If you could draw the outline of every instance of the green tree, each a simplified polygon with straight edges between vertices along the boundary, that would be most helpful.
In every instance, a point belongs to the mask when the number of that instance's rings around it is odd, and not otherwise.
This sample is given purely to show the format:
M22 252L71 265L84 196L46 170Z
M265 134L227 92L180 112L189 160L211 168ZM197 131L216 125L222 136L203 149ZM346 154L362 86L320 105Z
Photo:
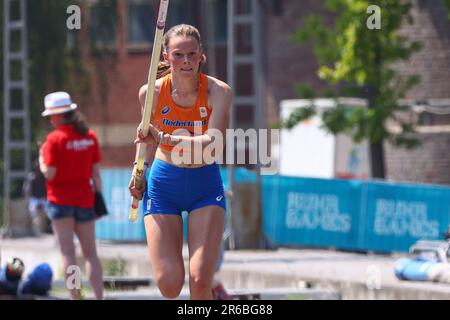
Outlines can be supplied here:
M400 61L408 60L412 54L420 49L420 43L408 39L397 33L404 23L414 23L410 14L412 5L409 1L387 0L325 0L325 7L335 13L335 20L332 26L326 26L318 15L309 15L303 24L291 37L292 42L301 44L312 42L315 55L319 64L318 76L326 81L334 88L332 92L326 92L326 96L353 96L367 98L369 108L353 108L339 104L333 109L327 111L322 114L324 128L333 134L344 133L350 134L356 143L366 139L370 142L370 157L372 165L372 176L376 178L385 178L383 141L387 140L395 145L411 148L418 145L418 141L414 137L414 124L400 115L409 108L398 103L405 93L419 82L419 77L415 75L402 78L395 70L393 64ZM283 126L290 127L310 116L316 112L314 105L310 107L293 113ZM318 94L305 85L298 85L300 94L306 98L311 98ZM397 133L389 131L386 125L387 121L397 124L401 130ZM372 22L381 22L378 26Z

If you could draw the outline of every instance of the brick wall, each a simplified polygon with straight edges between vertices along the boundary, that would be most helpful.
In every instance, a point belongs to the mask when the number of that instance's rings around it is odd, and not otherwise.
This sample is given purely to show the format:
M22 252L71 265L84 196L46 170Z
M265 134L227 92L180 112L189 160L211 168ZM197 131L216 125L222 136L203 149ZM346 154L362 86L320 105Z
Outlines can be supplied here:
M101 144L103 158L102 165L107 166L130 166L134 158L134 152L135 148L133 144L135 136L135 130L141 119L141 115L140 106L138 98L138 91L141 86L146 83L151 52L132 53L132 52L116 57L115 63L104 71L95 70L95 65L91 65L93 94L88 102L79 107L88 120L89 123L97 133ZM102 103L101 95L99 92L99 77L101 77L107 82L108 92L106 103Z
M317 90L327 87L326 83L317 76L316 72L318 65L315 60L312 49L309 45L305 45L293 44L288 40L289 36L301 26L305 17L310 14L317 14L323 16L324 21L328 23L333 20L329 12L324 10L320 1L309 0L295 1L288 1L284 0L281 5L281 14L277 15L270 14L265 17L265 38L267 50L265 53L267 63L266 70L266 77L267 89L266 93L267 101L266 112L269 124L273 121L278 120L279 112L279 105L281 100L288 99L299 98L294 89L294 82L305 82Z
M414 22L413 26L408 24L403 27L401 31L401 35L422 43L422 50L413 55L409 61L405 63L397 64L396 68L402 75L418 74L421 78L421 83L407 94L406 98L415 100L436 99L450 98L450 19L447 18L447 10L442 0L415 0L412 15Z
M422 144L419 148L410 151L408 150L396 148L389 144L385 144L385 157L387 170L386 175L387 179L397 181L402 181L428 183L450 185L450 130L438 130L442 132L424 132L417 135Z
M450 21L447 17L447 11L442 0L427 1L423 0L415 0L412 12L414 25L406 25L401 29L401 34L422 43L422 50L411 57L410 61L396 65L397 70L403 75L419 74L421 78L420 84L407 93L406 99L419 100L446 99L450 98ZM448 125L437 127L428 127L418 128L421 132L418 136L422 142L422 146L412 151L395 148L387 144L385 149L386 171L386 178L393 180L443 184L450 185L450 137L448 116L440 116L438 120L434 121L434 125L446 123Z

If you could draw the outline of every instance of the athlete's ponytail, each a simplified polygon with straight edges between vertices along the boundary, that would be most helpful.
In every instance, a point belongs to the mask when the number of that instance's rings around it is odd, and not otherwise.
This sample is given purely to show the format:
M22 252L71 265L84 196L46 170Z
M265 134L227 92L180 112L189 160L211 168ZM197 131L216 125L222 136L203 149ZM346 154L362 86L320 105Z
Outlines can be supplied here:
M157 75L157 79L161 78L165 76L171 72L170 68L170 64L168 62L164 61L160 61L158 65Z

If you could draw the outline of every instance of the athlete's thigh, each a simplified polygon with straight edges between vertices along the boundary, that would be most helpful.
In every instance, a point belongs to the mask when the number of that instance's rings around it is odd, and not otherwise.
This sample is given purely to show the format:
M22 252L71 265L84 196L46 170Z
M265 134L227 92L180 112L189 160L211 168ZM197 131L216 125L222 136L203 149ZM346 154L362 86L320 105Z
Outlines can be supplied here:
M190 261L190 269L191 273L196 272L205 273L212 276L214 272L220 252L225 222L225 211L221 206L212 205L197 209L188 214L188 241Z
M153 271L158 273L171 272L179 272L184 271L182 252L183 240L183 223L181 215L171 214L147 214L144 219L147 242Z

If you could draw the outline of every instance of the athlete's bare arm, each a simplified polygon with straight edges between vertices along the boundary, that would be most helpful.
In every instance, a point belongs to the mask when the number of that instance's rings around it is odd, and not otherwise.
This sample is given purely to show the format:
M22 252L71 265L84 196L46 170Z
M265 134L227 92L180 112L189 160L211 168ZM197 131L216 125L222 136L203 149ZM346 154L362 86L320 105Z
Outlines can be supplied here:
M230 87L224 82L219 80L212 77L208 77L212 83L210 87L209 100L212 110L208 125L208 130L212 129L219 130L222 134L223 137L225 137L226 129L228 128L232 97L232 92Z

